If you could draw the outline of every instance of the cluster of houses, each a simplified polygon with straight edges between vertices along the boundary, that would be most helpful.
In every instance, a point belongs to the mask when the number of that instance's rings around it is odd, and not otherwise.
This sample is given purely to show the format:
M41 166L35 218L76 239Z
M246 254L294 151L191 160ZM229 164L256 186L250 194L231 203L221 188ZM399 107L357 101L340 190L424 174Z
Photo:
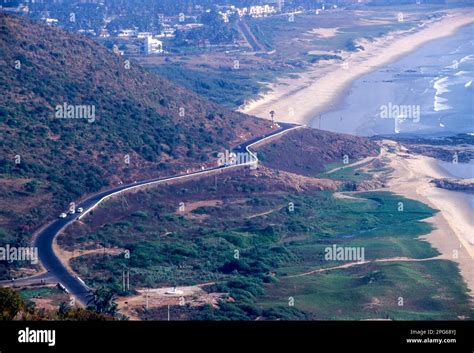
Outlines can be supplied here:
M138 39L142 41L143 52L148 55L165 53L163 45L163 40L167 38L171 38L175 37L176 31L186 31L196 29L202 27L203 23L198 23L198 17L181 13L177 16L166 16L163 14L158 14L161 25L161 33L141 32L134 28L122 29L118 31L110 31L107 26L111 19L105 19L105 25L99 29L81 29L77 31L82 34L101 38L116 37L123 39ZM281 12L285 0L267 0L265 4L239 8L233 5L218 6L218 11L224 22L228 22L230 16L235 15L240 17L249 16L256 18L267 16ZM41 15L41 21L50 26L61 26L58 19L50 17L49 11L44 11ZM13 9L17 12L24 12L28 13L29 9L27 5L22 5ZM201 6L196 5L194 9L196 13L210 11L205 9Z
M231 15L237 14L239 17L250 16L254 18L269 16L270 15L281 12L284 5L284 0L270 0L267 4L250 6L248 7L239 8L232 5L223 6L219 6L219 14L221 15L225 22L228 22Z
M246 16L248 15L255 18L267 16L273 14L277 12L277 10L274 6L266 4L267 5L260 5L252 6L248 7L238 8L231 6L224 12L220 12L223 17L226 17L232 14L236 13L240 17Z
M139 39L143 41L143 52L148 55L155 54L160 54L165 53L163 42L161 39L170 36L174 36L174 34L170 32L166 33L160 33L159 35L155 35L151 32L139 32L134 29L125 29L118 32L117 36L123 39ZM110 37L110 33L104 29L99 36L102 37Z

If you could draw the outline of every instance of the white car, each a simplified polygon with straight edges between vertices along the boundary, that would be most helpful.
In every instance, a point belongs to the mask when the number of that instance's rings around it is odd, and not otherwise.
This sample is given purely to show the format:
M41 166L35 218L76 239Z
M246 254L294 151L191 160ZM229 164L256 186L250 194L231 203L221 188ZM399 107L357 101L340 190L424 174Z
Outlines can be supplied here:
M83 212L83 208L81 207L80 206L77 210L78 213L82 213Z
M65 213L61 213L59 216L59 218L66 218L67 216L67 214Z
M85 282L78 276L75 276L75 278L85 286L87 286Z

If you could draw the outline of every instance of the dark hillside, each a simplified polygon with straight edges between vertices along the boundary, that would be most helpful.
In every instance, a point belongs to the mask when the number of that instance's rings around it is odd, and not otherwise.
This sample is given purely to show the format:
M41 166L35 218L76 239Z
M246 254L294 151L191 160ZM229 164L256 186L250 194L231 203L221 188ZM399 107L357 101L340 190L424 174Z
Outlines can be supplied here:
M213 152L220 151L244 138L269 128L269 123L249 116L228 110L206 100L193 93L143 69L132 61L128 66L125 58L108 50L91 40L62 30L40 25L23 18L0 14L0 216L0 226L15 234L29 234L38 224L66 207L68 203L83 195L107 186L158 175L173 174L191 167L198 168L209 159ZM58 118L56 106L87 106L88 118L80 118L78 112L71 118Z

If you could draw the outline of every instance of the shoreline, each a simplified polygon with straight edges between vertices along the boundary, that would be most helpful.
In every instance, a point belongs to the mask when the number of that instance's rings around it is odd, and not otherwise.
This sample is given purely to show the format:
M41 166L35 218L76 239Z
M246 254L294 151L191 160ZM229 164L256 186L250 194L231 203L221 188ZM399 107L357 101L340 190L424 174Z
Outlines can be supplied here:
M392 154L390 162L393 172L388 183L389 190L408 198L422 202L439 211L436 215L425 220L435 226L434 230L420 238L428 242L442 254L440 258L456 262L459 267L460 272L470 292L471 302L474 305L474 222L471 218L472 210L461 192L454 191L438 188L430 182L431 179L449 177L448 173L442 170L437 164L436 159L420 155L408 155L397 145L398 152ZM396 143L383 141L392 145Z
M269 120L269 111L274 110L277 121L310 125L317 115L335 109L347 92L353 82L358 78L413 52L421 46L432 41L453 35L464 26L474 23L474 9L470 8L449 11L442 18L424 23L419 27L393 33L376 39L372 41L362 40L358 42L365 47L364 51L345 54L343 65L339 61L331 60L315 65L295 79L287 78L278 79L277 83L268 86L272 91L263 94L261 98L248 102L242 107L238 111Z

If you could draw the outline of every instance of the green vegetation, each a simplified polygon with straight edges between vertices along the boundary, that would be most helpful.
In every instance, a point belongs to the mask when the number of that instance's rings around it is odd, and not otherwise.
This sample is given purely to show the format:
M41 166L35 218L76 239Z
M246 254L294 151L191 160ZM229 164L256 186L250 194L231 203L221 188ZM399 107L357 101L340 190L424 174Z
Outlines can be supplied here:
M258 82L265 78L254 75L250 75L236 71L217 72L210 70L205 71L189 69L177 64L165 64L149 67L151 70L170 80L180 85L192 90L198 94L216 103L233 108L242 105L246 99L255 96L261 92L262 84Z
M260 309L280 307L288 307L288 297L294 298L294 307L308 313L312 318L322 320L358 320L371 319L414 320L455 320L462 316L473 315L466 292L466 287L459 279L457 266L449 261L438 260L422 262L401 262L370 264L301 277L282 279L276 286L270 286L264 297L260 298Z
M7 244L11 247L15 247L30 246L28 242L28 235L24 229L16 235L13 231L7 231L6 229L0 228L0 247L5 248ZM10 271L29 264L29 262L26 263L21 261L0 261L0 278L9 278ZM12 217L13 212L0 209L0 215L7 217Z
M259 43L269 52L271 51L270 61L274 64L281 64L295 68L304 68L321 60L339 59L343 51L353 52L366 49L357 42L362 39L373 40L394 31L405 30L415 27L421 22L441 13L433 15L424 9L406 6L404 10L405 17L403 21L398 21L398 10L388 7L379 7L376 12L365 9L348 9L344 11L325 12L324 15L317 15L313 12L298 13L293 16L273 16L254 19L247 21L251 31ZM335 34L317 35L312 31L316 29L333 29Z
M282 194L262 193L257 185L242 189L242 184L254 184L248 180L230 178L217 188L226 189L225 206L204 206L193 210L190 216L180 214L171 200L200 199L218 191L210 191L214 181L205 180L197 186L190 184L142 193L130 198L130 209L120 211L114 220L98 228L72 229L60 242L66 244L95 242L105 246L118 246L130 250L130 257L105 255L83 256L73 260L73 266L91 286L106 286L121 295L130 293L121 287L123 268L130 270L132 287L158 287L216 282L205 288L208 292L225 293L218 310L209 306L177 308L177 315L195 319L245 320L260 317L271 319L358 319L369 318L452 319L471 315L466 289L455 265L447 261L401 262L374 263L293 278L289 276L345 264L345 261L329 261L325 259L325 249L334 245L342 247L357 247L365 249L365 260L405 257L412 259L428 259L439 255L427 242L417 239L433 230L431 225L422 221L436 213L429 206L386 192L357 193L357 199L337 199L329 192L313 192ZM110 201L98 213L120 208L118 201ZM405 306L398 306L398 296L404 297ZM295 299L295 306L288 305L289 296ZM143 317L151 318L152 312L146 312ZM294 206L294 211L288 208L290 201ZM136 217L142 212L149 217Z
M114 301L115 295L113 291L101 287L93 291L92 295L88 303L88 309L101 314L113 316L117 314L117 305Z
M60 303L58 310L53 310L37 309L35 303L29 300L33 298L58 294L58 290L53 288L39 287L40 288L26 289L18 292L11 288L0 288L0 321L24 320L31 321L57 320L80 321L110 321L116 319L111 315L89 309L77 308L72 308L65 302Z
M201 22L203 27L190 31L177 31L174 43L180 46L189 44L190 42L193 43L201 42L206 40L211 44L233 43L237 37L237 32L231 23L235 21L235 18L229 23L225 23L217 11L210 11L201 15Z
M321 173L320 176L322 178L326 178L343 181L348 182L358 182L364 180L370 179L370 175L359 170L360 165L353 167L347 166L341 163L342 164L336 164L339 169L331 173Z
M26 300L30 300L33 298L51 296L53 295L63 293L56 287L39 287L35 288L29 288L23 289L19 292L22 297Z
M10 321L24 308L25 304L22 298L18 293L13 290L9 288L0 288L0 320L6 320Z
M391 8L380 9L380 14L375 15L372 10L360 11L351 10L328 12L321 16L309 12L296 14L293 22L286 16L271 16L259 18L230 19L229 23L222 23L213 12L203 16L204 27L188 31L178 31L175 39L166 41L165 45L173 55L167 56L165 60L144 60L151 69L163 75L167 78L206 97L212 101L234 108L240 106L247 100L255 97L266 89L265 82L275 82L277 77L292 76L321 61L342 59L343 53L365 50L357 41L363 39L372 40L393 31L409 29L428 19L428 15L413 7L409 7L404 22L398 22L398 12ZM334 35L319 35L313 31L317 29L334 29ZM233 60L238 60L240 66L238 70L231 69ZM248 56L247 50L249 44L256 53ZM239 28L240 36L236 33L235 28ZM205 43L218 45L211 47Z

